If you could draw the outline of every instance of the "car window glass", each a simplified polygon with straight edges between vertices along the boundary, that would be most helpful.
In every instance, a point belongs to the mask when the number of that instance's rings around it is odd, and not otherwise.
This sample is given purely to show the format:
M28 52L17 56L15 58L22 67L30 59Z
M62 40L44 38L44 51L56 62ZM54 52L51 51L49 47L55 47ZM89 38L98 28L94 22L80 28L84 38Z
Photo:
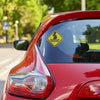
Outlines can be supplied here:
M100 62L100 20L98 19L83 19L85 20L80 20L66 21L59 23L53 26L47 30L41 38L39 42L39 46L42 56L43 54L44 60L48 63L67 63L80 62L78 63L86 62L84 63L93 62Z

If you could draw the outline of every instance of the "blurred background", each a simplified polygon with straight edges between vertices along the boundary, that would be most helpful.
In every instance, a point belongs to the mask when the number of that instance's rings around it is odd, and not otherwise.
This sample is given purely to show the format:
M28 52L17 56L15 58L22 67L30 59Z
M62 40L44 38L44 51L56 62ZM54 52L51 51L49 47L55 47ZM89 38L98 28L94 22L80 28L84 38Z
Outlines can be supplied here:
M80 10L100 10L100 0L0 0L0 44L7 43L11 43L15 40L22 39L26 39L31 40L32 35L34 34L37 28L43 17L49 14L54 13L64 12Z

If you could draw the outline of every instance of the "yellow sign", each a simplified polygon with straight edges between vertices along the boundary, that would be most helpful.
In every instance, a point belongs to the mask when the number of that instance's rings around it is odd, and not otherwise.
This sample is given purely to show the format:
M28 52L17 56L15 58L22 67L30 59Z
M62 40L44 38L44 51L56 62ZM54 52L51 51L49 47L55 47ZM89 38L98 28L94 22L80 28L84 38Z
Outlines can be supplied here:
M63 38L60 34L60 33L55 30L56 31L54 31L48 36L47 40L55 47L63 40Z

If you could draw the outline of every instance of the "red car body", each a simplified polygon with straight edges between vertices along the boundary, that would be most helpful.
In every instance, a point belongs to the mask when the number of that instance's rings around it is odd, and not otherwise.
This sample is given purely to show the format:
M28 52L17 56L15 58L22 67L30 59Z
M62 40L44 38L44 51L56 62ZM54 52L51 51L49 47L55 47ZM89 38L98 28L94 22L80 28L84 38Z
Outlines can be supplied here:
M51 90L48 95L43 99L50 100L99 100L100 98L100 63L62 63L64 64L61 63L57 64L47 64L47 66L53 78L53 86ZM50 15L44 18L42 22L42 26L41 27L34 38L28 49L25 57L23 61L12 69L9 74L9 75L15 73L23 73L32 71L34 68L35 63L34 61L35 59L33 50L35 45L36 44L37 44L39 40L46 30L47 30L52 26L55 24L65 20L79 19L94 18L100 18L100 11L77 11L73 12L69 12L56 14ZM8 80L4 88L1 100L29 100L30 98L20 97L18 96L12 95L8 93ZM40 63L42 62L38 61L38 65L42 65ZM33 100L36 100L32 98L31 98ZM37 56L39 56L38 53Z

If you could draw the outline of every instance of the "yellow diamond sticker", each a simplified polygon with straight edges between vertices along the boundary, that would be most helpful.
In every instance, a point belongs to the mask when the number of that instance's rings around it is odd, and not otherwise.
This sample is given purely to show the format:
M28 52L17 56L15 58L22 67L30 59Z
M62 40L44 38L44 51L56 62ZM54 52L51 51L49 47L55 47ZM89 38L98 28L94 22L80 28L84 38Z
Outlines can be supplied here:
M55 47L63 40L63 38L60 33L55 30L56 31L54 31L49 35L47 39L49 42L49 43Z

